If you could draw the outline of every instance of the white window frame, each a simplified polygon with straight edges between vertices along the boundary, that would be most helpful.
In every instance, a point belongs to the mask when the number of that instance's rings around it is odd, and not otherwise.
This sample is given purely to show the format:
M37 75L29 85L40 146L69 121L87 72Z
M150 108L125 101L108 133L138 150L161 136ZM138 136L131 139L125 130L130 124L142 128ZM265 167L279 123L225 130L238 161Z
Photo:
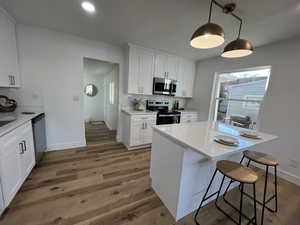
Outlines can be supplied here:
M222 100L231 101L248 102L262 104L264 100L265 95L263 96L263 100L246 100L242 99L226 98L222 98L218 97L220 90L219 79L220 81L220 75L226 73L233 73L247 71L254 71L258 70L269 69L270 70L270 74L266 84L266 89L265 94L266 94L269 86L269 82L272 68L269 64L268 66L264 66L256 67L241 69L226 71L219 72L215 72L214 76L213 89L212 87L210 106L208 120L211 122L216 122L217 116L217 108L215 108L219 105L219 101ZM259 124L257 122L256 127L259 127ZM258 115L259 119L260 115Z

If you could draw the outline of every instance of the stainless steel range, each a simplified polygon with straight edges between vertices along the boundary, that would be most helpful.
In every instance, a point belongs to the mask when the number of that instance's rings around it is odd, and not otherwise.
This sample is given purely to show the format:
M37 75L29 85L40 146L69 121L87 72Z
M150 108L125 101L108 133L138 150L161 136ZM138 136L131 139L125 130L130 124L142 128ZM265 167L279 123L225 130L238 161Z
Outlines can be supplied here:
M171 124L180 123L180 121L181 113L178 111L170 111L169 108L169 101L164 101L148 100L146 106L147 110L155 111L159 112L157 114L157 120L156 124L158 125L165 124Z

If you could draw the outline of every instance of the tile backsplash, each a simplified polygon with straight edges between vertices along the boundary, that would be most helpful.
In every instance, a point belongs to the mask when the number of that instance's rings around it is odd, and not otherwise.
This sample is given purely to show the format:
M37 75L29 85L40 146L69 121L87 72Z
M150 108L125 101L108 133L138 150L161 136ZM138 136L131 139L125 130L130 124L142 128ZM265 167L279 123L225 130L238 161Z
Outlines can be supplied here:
M184 108L186 104L186 99L173 97L169 96L158 96L160 95L154 96L136 95L126 95L128 96L124 96L122 107L124 109L131 109L132 107L132 103L130 102L134 99L139 99L143 100L145 104L144 105L143 107L145 108L146 104L146 100L165 100L169 101L169 108L171 109L172 106L175 100L177 100L179 101L179 105L180 109L182 107Z

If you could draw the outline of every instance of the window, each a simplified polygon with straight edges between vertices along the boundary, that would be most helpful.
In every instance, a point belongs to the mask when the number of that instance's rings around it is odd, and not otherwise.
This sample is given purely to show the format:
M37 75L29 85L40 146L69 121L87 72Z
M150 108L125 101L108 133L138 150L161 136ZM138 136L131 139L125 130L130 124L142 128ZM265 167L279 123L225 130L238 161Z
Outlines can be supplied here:
M263 100L268 85L271 68L269 67L263 67L231 72L217 73L214 86L214 90L210 115L213 120L248 129L256 129L257 122L261 104Z

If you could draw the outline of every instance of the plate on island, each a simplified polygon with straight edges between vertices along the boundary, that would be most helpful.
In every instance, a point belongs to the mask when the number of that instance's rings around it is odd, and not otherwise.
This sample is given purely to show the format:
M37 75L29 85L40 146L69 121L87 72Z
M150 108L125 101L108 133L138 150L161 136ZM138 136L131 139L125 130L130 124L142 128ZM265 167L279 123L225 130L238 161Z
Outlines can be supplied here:
M238 146L239 144L239 143L238 139L228 136L223 135L219 135L215 137L214 140L219 143L224 145L231 146Z
M257 139L261 139L261 135L260 137L259 134L255 131L244 131L239 134L242 136L248 138Z

